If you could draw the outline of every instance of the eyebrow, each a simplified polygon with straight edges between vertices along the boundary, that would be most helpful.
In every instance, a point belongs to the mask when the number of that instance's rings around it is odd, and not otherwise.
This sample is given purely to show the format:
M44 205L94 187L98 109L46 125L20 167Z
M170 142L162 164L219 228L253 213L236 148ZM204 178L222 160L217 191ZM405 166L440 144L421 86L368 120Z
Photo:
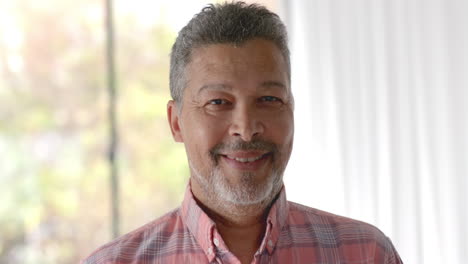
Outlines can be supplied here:
M286 85L285 85L282 83L278 81L266 81L260 84L262 85L259 86L266 88L272 88L277 87L285 89L287 89Z
M225 84L220 83L218 84L210 84L204 85L198 90L197 94L199 94L204 90L225 90L230 91L232 90L232 86ZM278 81L266 81L261 83L259 87L266 89L277 88L287 89L286 85Z
M208 85L204 85L198 90L197 94L199 94L204 90L232 90L232 87L228 85L224 84L206 84Z

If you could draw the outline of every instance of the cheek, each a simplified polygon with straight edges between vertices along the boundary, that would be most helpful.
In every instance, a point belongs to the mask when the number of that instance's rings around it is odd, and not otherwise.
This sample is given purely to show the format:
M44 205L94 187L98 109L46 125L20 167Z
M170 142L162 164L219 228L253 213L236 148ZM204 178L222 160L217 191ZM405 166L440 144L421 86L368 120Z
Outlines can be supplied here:
M220 119L219 118L205 117L193 121L196 122L192 132L196 140L202 140L206 142L217 141L223 137L223 133L225 132L226 120Z
M278 120L277 127L275 134L275 141L278 145L280 153L280 159L283 166L287 166L286 165L289 160L292 151L294 135L294 122L293 118L286 118L283 120Z
M198 155L202 156L209 152L215 145L221 142L224 136L225 128L225 121L208 117L201 118L192 116L187 123L184 130L184 136L186 145L190 145L190 153L198 153Z
M292 143L294 131L294 121L292 115L288 114L284 114L286 115L278 115L275 117L270 119L269 126L269 131L273 138L275 142L286 145L290 143L291 142Z

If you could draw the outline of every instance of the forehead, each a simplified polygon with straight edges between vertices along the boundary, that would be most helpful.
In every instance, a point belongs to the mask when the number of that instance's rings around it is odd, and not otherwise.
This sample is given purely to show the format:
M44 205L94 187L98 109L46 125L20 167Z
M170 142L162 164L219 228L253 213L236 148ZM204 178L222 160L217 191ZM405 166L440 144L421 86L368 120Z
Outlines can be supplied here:
M186 75L189 86L195 85L206 85L212 82L224 83L227 82L257 82L259 83L272 82L282 83L284 87L289 87L287 69L287 65L281 52L273 42L261 39L253 39L239 45L230 44L215 44L205 45L194 49L191 55L191 59L187 67Z

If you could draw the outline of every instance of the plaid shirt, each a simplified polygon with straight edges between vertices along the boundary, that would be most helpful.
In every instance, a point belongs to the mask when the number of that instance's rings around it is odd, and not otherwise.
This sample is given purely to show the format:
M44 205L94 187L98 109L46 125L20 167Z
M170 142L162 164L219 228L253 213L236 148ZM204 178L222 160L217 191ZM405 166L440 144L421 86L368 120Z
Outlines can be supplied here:
M284 188L271 208L268 216L265 236L251 263L319 263L323 264L342 263L365 264L375 263L390 264L402 262L391 242L382 232L375 227L365 223L325 212L287 201ZM150 223L103 246L97 250L89 257L82 261L82 264L142 264L165 263L240 263L238 259L230 252L216 228L215 224L196 203L189 187L188 187L181 207Z

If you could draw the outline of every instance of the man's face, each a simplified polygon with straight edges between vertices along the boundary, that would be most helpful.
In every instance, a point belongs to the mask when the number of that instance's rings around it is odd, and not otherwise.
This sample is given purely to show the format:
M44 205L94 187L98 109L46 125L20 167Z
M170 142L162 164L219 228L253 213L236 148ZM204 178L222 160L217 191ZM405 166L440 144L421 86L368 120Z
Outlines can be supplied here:
M290 90L286 64L279 50L272 42L261 39L254 39L237 46L230 44L213 44L197 48L192 52L191 61L187 67L185 74L187 81L182 103L179 107L172 100L168 105L168 117L175 141L184 142L190 166L192 190L197 198L218 199L236 204L248 205L262 202L274 195L282 187L282 176L291 152L293 140L293 100Z

